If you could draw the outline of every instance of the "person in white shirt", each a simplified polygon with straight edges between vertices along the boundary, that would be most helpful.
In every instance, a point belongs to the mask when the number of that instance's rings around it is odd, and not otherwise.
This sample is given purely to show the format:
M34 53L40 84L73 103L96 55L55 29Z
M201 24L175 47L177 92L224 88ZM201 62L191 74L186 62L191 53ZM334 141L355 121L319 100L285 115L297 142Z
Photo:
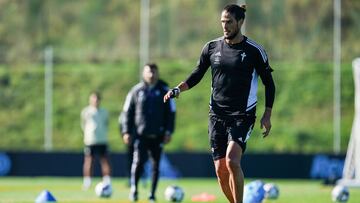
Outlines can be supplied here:
M89 105L82 110L81 115L81 127L83 132L85 145L84 150L83 178L83 189L85 190L89 189L91 185L91 181L92 171L94 161L97 156L100 158L100 162L102 171L103 181L104 184L111 184L111 180L110 178L111 172L111 168L109 159L108 144L108 139L107 135L108 129L108 113L105 109L100 107L100 103L101 99L100 93L96 92L92 92L89 97Z

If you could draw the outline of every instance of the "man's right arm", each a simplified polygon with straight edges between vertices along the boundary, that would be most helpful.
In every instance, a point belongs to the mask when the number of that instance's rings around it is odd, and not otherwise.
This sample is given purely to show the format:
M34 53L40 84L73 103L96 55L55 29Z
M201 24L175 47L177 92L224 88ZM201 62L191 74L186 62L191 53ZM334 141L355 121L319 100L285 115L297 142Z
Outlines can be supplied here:
M181 82L174 88L169 90L168 92L164 97L164 102L165 102L171 98L178 98L179 94L184 91L188 90L199 83L203 77L207 70L210 65L210 58L208 54L209 47L209 43L204 46L201 55L196 67L186 80Z
M123 107L123 111L119 117L119 125L121 134L125 143L128 144L127 142L130 141L130 136L131 138L130 132L132 132L134 131L134 127L135 107L133 96L133 91L130 91L127 96Z
M169 99L174 98L178 98L178 97L180 93L181 92L185 91L189 89L189 86L184 82L180 82L182 83L179 83L176 87L169 90L164 96L164 103L168 101Z
M85 115L85 108L81 111L80 118L80 124L82 132L84 132L86 120Z

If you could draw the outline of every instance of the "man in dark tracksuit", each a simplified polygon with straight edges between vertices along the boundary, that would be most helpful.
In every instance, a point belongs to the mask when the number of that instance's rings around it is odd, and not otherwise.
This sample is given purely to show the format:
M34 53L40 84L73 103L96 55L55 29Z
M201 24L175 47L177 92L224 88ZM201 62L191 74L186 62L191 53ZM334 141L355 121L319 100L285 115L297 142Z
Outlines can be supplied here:
M126 144L133 142L134 149L132 166L131 167L131 186L129 198L132 201L138 201L138 182L143 172L143 167L149 155L152 160L152 165L153 169L152 174L152 184L149 198L150 202L155 202L155 195L159 174L159 167L161 155L163 148L163 144L168 143L174 130L175 114L175 103L173 102L163 103L163 96L168 92L168 87L166 83L159 79L158 69L156 64L145 64L143 71L143 81L133 87L128 94L124 105L121 117L121 128L123 139Z
M264 137L268 136L271 128L271 114L275 96L275 85L271 74L272 70L269 64L268 57L263 47L241 33L241 27L244 21L246 8L231 4L224 7L220 19L224 35L221 37L206 43L202 51L198 64L189 77L167 93L164 98L165 102L174 97L178 97L181 92L188 90L198 84L210 66L212 76L210 106L209 117L209 133L210 145L218 181L221 188L230 203L243 203L243 196L244 176L240 165L242 156L245 151L247 142L254 126L256 112L257 98L258 76L260 78L265 87L265 110L260 121L260 127L266 129L263 133Z

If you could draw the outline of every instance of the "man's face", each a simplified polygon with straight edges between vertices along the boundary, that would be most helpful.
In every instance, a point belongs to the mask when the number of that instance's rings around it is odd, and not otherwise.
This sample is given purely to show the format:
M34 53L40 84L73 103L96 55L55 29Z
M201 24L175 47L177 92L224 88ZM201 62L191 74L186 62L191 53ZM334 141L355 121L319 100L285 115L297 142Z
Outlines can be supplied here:
M231 40L235 38L238 34L240 31L243 21L243 19L239 20L241 21L236 21L236 19L231 14L226 11L223 11L221 15L221 22L225 39Z
M158 73L157 69L152 69L148 66L145 66L143 70L143 79L148 85L152 85L156 84L156 83L158 80Z
M89 104L94 107L99 107L100 103L100 100L96 94L91 94L89 98Z

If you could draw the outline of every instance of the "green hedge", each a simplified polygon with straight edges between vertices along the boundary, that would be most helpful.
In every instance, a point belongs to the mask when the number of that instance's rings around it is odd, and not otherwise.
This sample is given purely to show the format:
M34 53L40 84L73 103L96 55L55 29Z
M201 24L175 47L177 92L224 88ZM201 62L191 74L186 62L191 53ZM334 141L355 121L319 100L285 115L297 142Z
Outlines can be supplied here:
M274 74L277 90L272 119L273 128L270 137L263 139L259 127L259 122L263 109L264 93L263 86L259 82L259 101L256 125L249 143L248 152L299 152L303 153L322 152L332 152L333 126L332 63L298 63L276 62L272 65L275 70ZM124 151L124 145L120 137L118 127L118 117L128 90L139 81L139 69L137 63L125 62L115 64L55 64L54 68L53 119L53 143L55 151L82 151L82 136L79 125L80 121L80 111L87 104L89 91L96 89L103 93L103 105L110 113L110 132L111 150L116 151ZM0 150L43 150L44 112L44 74L42 65L29 65L25 67L0 67L0 131L1 139ZM165 150L174 151L208 151L207 120L208 104L210 92L210 70L201 83L190 91L183 93L177 101L177 110L176 131L172 141ZM350 64L342 64L342 151L345 151L349 137L353 118L353 78ZM195 62L181 61L165 61L158 61L160 69L160 76L172 86L176 85L187 77L194 67Z

